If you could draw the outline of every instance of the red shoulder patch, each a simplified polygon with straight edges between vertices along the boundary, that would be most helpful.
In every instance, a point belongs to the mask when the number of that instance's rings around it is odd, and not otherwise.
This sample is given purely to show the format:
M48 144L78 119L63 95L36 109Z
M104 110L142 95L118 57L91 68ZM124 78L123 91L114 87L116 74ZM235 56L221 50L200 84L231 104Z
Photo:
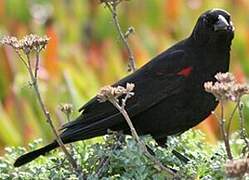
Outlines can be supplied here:
M192 71L193 68L190 66L183 68L181 71L177 72L177 75L182 75L180 76L188 77Z

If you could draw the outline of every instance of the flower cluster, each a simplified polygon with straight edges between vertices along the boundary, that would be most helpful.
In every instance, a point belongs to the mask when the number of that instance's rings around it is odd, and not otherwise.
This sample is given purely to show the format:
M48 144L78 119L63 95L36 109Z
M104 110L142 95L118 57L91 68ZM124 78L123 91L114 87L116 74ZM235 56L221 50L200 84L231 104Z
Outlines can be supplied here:
M19 40L15 37L7 36L2 38L0 42L4 45L8 45L12 47L16 50L24 50L22 51L26 54L28 54L33 50L38 51L38 52L46 47L47 44L49 39L47 36L41 37L37 35L30 34L30 35L25 36L21 39Z
M249 93L249 86L246 84L241 84L236 81L234 76L230 73L217 73L215 76L215 77L217 81L215 82L208 82L204 83L204 87L206 91L212 93L217 99L218 100L226 100L237 101L242 95L247 94Z
M229 161L225 164L225 168L226 174L230 177L242 177L244 174L249 172L249 159L236 159L238 160L233 160Z
M118 86L117 87L107 86L103 87L97 95L98 101L103 102L104 102L110 99L116 99L121 96L124 95L126 95L130 97L134 95L134 93L132 92L135 86L133 83L128 83L127 82L126 87Z

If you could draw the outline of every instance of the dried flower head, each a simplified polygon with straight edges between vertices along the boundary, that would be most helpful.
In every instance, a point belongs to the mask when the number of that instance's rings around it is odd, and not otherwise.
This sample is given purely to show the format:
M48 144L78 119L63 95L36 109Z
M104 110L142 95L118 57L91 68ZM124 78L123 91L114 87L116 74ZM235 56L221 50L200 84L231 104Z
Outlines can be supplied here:
M235 160L230 160L226 162L225 166L225 170L226 174L230 177L241 177L246 173L248 173L249 169L249 159L239 159Z
M2 38L0 42L2 43L0 44L7 45L8 45L14 48L15 49L19 49L20 45L19 46L19 42L16 37L8 36L6 36Z
M228 72L226 73L222 73L220 72L216 74L215 77L217 80L217 81L225 83L234 82L235 81L235 77L233 76L234 75Z
M133 83L128 83L127 82L126 87L118 86L117 87L107 86L103 87L97 95L97 97L100 102L104 102L110 99L116 99L123 95L127 95L129 97L133 96L135 94L132 92L135 86Z
M249 86L246 84L241 84L236 81L234 76L230 73L217 73L215 76L217 82L206 82L204 83L204 87L206 91L212 93L217 99L218 100L226 100L237 101L242 95L247 94L249 93Z
M5 45L9 45L10 46L16 50L24 50L22 51L26 54L28 54L33 50L38 52L46 47L47 44L49 39L47 36L41 37L37 35L30 34L30 35L25 36L21 39L19 40L15 37L6 36L1 39L1 44Z
M67 115L70 115L72 113L73 109L73 108L72 104L64 103L66 104L61 104L60 106L60 110Z
M46 37L40 37L36 35L30 34L31 35L24 36L24 38L20 40L20 43L22 44L24 51L25 49L28 50L32 51L31 50L33 49L37 51L39 51L44 48L45 48L46 44L47 45L49 38L45 36Z

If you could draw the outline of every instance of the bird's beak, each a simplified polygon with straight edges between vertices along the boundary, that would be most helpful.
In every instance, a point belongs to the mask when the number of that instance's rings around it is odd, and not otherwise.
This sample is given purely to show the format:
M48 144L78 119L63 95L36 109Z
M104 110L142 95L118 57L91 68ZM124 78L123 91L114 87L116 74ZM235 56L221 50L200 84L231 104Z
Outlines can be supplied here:
M224 16L220 15L218 16L218 20L215 24L214 27L214 31L229 30L229 29L232 30L235 28L233 27L232 23L228 22L225 18Z

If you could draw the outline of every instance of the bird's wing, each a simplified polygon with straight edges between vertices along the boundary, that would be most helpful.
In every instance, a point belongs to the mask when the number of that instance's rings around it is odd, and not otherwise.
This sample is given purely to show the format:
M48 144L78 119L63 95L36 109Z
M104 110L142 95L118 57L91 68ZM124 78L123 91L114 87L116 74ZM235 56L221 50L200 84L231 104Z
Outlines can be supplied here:
M166 52L162 53L144 66L132 74L126 77L112 86L124 86L128 83L135 83L135 90L134 88L135 95L128 100L125 108L131 118L136 115L148 109L162 100L166 98L175 94L179 93L184 90L186 79L190 74L192 70L192 67L188 66L188 62L185 54L183 50L174 50L176 51ZM79 110L83 113L76 120L68 123L63 126L65 136L67 131L72 133L87 132L89 131L94 132L94 130L104 129L109 128L119 123L124 120L121 115L115 107L108 101L104 102L99 102L95 96Z

